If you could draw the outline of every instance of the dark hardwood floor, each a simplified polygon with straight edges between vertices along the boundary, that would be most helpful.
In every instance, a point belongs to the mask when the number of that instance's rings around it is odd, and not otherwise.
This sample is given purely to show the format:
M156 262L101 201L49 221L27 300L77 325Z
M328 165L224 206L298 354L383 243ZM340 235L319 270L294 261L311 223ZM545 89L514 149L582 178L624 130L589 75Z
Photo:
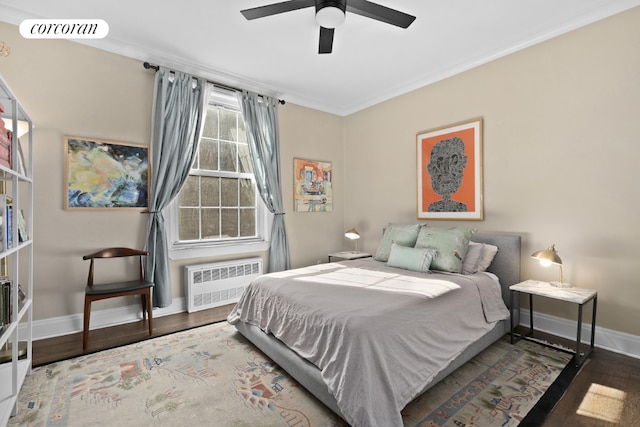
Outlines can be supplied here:
M149 335L146 322L140 321L117 326L90 330L87 353L98 351L128 344L220 321L225 320L234 305L229 305L191 313L184 312L153 319L153 335ZM77 356L83 355L82 342L82 332L58 337L33 341L33 363L34 367Z
M544 427L566 426L583 427L640 426L640 360L596 348L579 372L564 395L544 422ZM181 313L154 319L154 337L163 335L224 320L232 306L225 306L189 314ZM93 352L150 338L145 322L141 321L119 326L93 330L90 334L88 352ZM80 355L82 354L82 333L78 333L60 337L34 341L33 346L33 365L38 366ZM558 338L557 341L566 345L570 344Z

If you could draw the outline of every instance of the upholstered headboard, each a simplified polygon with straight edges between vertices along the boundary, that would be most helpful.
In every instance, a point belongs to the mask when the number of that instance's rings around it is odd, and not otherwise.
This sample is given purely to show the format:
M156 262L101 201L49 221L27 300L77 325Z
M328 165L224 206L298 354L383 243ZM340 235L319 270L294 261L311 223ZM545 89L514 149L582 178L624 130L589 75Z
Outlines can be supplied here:
M505 302L509 305L510 297L509 286L520 282L521 237L517 235L507 235L478 233L473 236L471 240L477 243L483 243L496 245L499 249L488 270L499 277L502 287L502 295Z

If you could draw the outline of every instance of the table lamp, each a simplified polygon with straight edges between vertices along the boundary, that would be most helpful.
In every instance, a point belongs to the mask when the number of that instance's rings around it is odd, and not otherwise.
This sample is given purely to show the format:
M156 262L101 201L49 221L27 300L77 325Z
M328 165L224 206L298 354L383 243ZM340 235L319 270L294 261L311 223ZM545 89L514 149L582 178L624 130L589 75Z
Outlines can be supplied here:
M345 237L351 240L355 240L355 250L352 252L356 253L358 252L357 243L357 241L360 237L359 233L357 232L355 228L351 229L345 233Z
M559 287L570 287L570 285L563 282L563 274L562 261L557 252L555 248L555 244L553 244L545 250L540 250L533 253L531 257L538 260L544 266L548 266L552 264L558 265L560 270L560 278L559 282L551 281L551 285Z

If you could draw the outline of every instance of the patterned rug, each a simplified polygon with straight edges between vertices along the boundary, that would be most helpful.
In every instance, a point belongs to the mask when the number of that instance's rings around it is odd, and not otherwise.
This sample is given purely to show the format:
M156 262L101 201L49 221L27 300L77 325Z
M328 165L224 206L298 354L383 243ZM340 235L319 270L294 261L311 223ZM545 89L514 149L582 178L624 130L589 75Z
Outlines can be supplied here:
M36 368L26 380L19 397L18 414L9 421L10 426L138 426L143 425L176 426L324 426L339 427L347 424L320 403L225 322L222 322ZM404 426L517 426L549 388L570 360L571 355L523 340L513 346L505 339L496 343L407 406L403 412Z

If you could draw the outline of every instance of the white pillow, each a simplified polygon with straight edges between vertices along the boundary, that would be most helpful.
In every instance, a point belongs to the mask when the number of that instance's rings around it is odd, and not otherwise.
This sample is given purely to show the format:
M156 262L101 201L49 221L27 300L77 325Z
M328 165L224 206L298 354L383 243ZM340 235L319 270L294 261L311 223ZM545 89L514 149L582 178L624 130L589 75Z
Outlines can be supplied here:
M462 274L472 274L477 272L478 266L483 254L483 244L474 242L469 242L469 246L462 265Z
M493 245L487 244L482 244L483 248L482 252L482 256L479 261L476 270L478 272L482 272L486 271L495 257L498 251L498 247Z

